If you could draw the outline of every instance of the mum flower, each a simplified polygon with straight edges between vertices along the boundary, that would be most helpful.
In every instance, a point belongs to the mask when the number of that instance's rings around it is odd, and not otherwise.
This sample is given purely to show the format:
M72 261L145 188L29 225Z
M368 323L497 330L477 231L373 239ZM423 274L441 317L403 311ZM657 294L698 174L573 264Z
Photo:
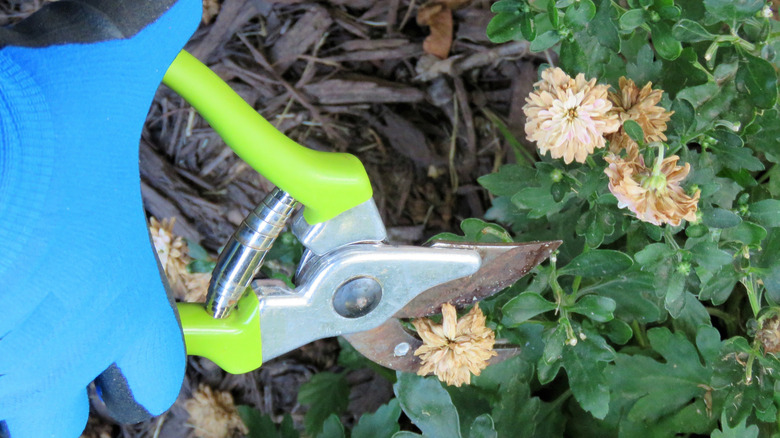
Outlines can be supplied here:
M187 270L187 266L192 260L188 254L188 247L183 238L174 234L173 229L175 222L175 218L163 219L161 223L155 218L151 216L149 228L155 250L166 275L170 286L176 299L187 302L200 302L205 301L207 290L211 275L207 273L191 273Z
M183 404L190 417L187 424L192 427L194 436L198 438L226 438L246 435L249 431L242 421L235 406L232 395L228 392L214 391L207 385L200 384L194 395Z
M433 373L441 380L450 385L460 386L464 383L469 384L471 375L480 375L482 369L486 367L490 358L497 355L493 348L495 341L495 334L491 329L485 326L485 317L478 305L474 306L470 312L459 320L454 306L446 302L442 307L443 323L438 324L426 318L417 319L412 322L424 343L413 353L420 357L423 364L417 374L422 376Z
M690 164L686 163L684 167L675 165L680 158L676 155L663 159L663 149L659 147L659 156L652 168L645 167L644 158L638 153L638 147L635 143L627 145L627 157L623 158L613 154L605 158L610 164L604 171L609 177L609 189L618 200L618 207L631 209L640 220L657 225L667 223L677 227L683 218L691 222L695 220L700 191L697 189L693 196L688 196L679 185L690 171Z
M612 105L611 113L618 116L621 128L606 138L610 141L610 151L617 152L625 147L629 143L634 143L621 126L626 120L635 120L643 130L645 143L664 141L668 138L663 133L667 128L667 123L673 113L658 105L663 95L663 90L658 89L652 90L652 82L649 82L640 90L633 80L621 77L619 81L620 93L614 93L610 92L608 97Z
M578 74L574 80L557 67L545 70L542 74L542 80L535 84L536 90L529 95L523 108L527 119L525 130L528 140L535 141L542 156L549 150L552 158L563 158L567 165L573 161L584 163L588 155L605 146L604 135L617 131L620 127L617 114L611 112L612 106L608 99L608 85L596 85L596 79L586 81L583 74Z

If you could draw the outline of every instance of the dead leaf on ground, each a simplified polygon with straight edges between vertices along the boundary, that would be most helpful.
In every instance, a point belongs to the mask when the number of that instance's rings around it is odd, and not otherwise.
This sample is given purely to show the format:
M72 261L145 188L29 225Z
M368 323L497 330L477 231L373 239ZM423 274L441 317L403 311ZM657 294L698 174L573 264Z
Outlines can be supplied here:
M430 34L425 40L423 46L425 52L436 56L443 60L447 58L453 42L453 18L452 11L463 7L469 4L471 0L445 0L441 1L435 1L424 4L418 9L417 16L417 23L422 26L430 26Z

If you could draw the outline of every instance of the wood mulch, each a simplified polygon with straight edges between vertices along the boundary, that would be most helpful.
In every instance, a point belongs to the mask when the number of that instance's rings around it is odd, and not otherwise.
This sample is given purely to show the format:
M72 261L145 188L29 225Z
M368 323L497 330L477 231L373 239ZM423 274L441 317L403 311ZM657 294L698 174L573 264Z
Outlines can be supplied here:
M374 187L374 197L393 242L418 243L441 231L457 231L461 219L482 216L489 205L488 195L475 180L515 157L505 135L512 135L522 146L534 150L524 140L522 104L536 79L536 65L549 59L528 52L526 43L491 44L484 33L491 16L489 0L474 0L453 12L453 45L445 60L425 53L423 43L430 30L416 22L419 0L222 0L206 0L212 11L185 48L212 68L279 130L312 149L354 153L364 164ZM247 214L273 185L242 162L189 105L164 85L160 87L151 106L140 144L142 191L147 213L158 218L176 217L175 233L198 242L215 254ZM253 373L235 376L223 372L206 359L191 358L180 402L201 382L232 393L238 403L250 404L278 421L289 412L300 427L305 409L296 402L298 387L318 371L337 369L338 342L324 339L268 363ZM353 400L344 421L351 424L364 412L373 410L393 396L390 385L370 370L349 372ZM111 426L111 436L181 438L191 434L184 409L177 403L166 416L135 426ZM0 26L15 22L40 7L42 0L0 0Z

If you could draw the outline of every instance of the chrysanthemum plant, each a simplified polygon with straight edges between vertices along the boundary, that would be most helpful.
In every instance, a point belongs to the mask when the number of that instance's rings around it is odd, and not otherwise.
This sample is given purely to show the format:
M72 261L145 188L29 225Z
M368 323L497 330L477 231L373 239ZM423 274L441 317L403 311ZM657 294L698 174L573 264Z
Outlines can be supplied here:
M486 30L493 42L528 41L531 52L547 51L552 64L539 66L539 80L525 102L527 148L516 147L516 162L478 180L494 197L485 219L467 219L462 225L465 236L447 235L442 238L489 242L563 240L558 253L515 286L480 304L497 343L506 340L522 347L518 357L482 370L480 375L448 386L434 378L399 373L394 387L397 400L360 419L351 437L413 437L417 433L397 431L401 410L426 437L658 437L698 435L720 437L780 436L780 200L780 112L777 77L780 66L780 25L773 5L759 0L499 0L491 6L495 16ZM441 325L416 321L434 341L420 355L434 360L426 369L443 368L443 381L478 369L450 354L468 344L492 344L492 335L477 327L478 342L462 339L451 313ZM333 409L318 409L319 421L312 421L311 436L344 436L345 432ZM361 362L345 343L340 362L349 367ZM317 384L322 393L333 394L327 385ZM477 351L469 355L489 358L489 352Z

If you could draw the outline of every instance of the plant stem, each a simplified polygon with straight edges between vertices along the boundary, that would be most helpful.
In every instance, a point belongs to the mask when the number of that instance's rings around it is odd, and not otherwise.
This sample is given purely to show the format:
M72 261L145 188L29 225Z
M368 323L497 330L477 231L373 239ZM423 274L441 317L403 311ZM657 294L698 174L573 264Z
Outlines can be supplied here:
M637 320L633 320L631 324L632 329L639 344L641 348L648 348L648 342L645 335L644 329Z
M576 294L579 289L581 283L582 277L583 276L576 276L573 282L572 289L572 293L575 294Z
M741 281L746 288L748 297L754 317L757 317L760 310L759 298L755 287L754 274L751 273L749 277L744 277Z

